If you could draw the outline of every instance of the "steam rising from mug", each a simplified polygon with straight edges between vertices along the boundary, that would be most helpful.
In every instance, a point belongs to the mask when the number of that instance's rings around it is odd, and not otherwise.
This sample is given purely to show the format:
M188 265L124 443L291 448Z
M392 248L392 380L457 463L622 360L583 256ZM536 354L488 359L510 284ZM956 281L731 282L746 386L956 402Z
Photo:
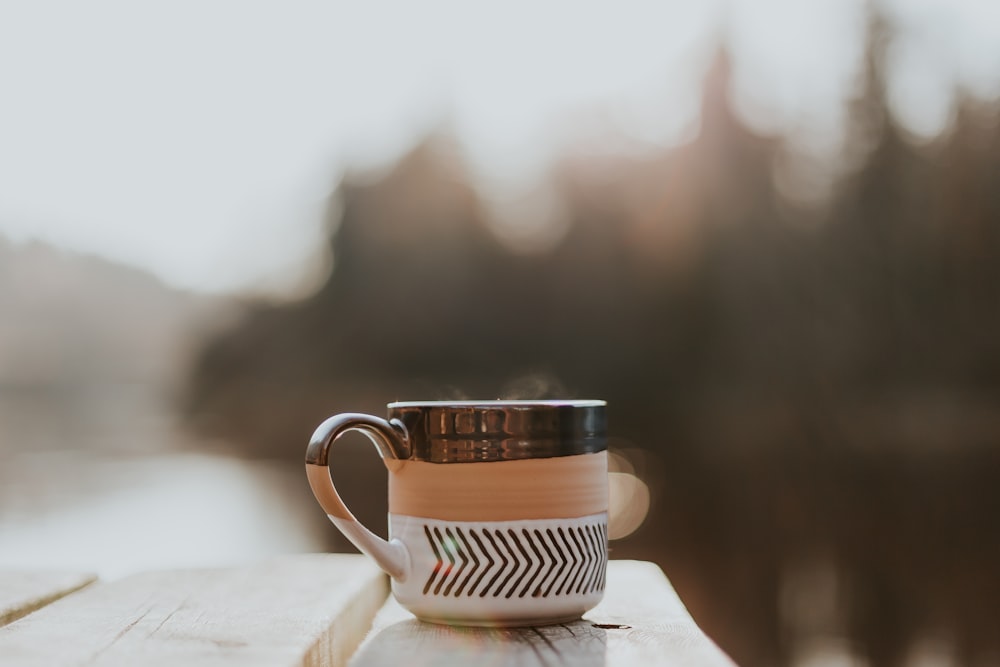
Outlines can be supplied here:
M565 395L568 393L562 382L554 375L544 372L534 372L518 376L506 383L502 396L506 400L540 399L551 396Z

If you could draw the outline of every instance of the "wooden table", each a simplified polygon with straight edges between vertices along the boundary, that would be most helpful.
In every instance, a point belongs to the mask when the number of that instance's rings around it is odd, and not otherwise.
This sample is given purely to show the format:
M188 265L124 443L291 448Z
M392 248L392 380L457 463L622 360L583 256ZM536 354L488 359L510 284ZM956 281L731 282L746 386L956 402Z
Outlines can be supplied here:
M632 561L610 561L605 600L578 622L534 628L506 629L455 628L421 623L388 597L388 580L363 556L314 554L283 557L251 566L224 569L182 570L144 573L106 584L81 573L0 572L0 663L6 667L180 665L184 667L229 666L248 667L426 665L668 665L702 667L732 666L732 662L698 629L661 571L654 564Z

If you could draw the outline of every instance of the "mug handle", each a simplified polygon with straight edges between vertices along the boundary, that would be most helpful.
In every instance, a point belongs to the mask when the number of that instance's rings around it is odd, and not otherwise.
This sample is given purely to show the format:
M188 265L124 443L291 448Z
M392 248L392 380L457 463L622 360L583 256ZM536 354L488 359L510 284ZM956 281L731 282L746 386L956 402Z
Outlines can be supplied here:
M357 431L368 437L376 447L387 468L395 470L408 455L408 437L401 423L396 420L392 422L370 415L358 413L343 413L326 419L315 431L308 446L305 459L307 477L314 495L332 523L362 552L373 558L378 565L394 579L404 581L409 569L410 560L408 551L399 539L384 540L363 526L348 509L334 486L329 469L329 449L333 442L346 432Z

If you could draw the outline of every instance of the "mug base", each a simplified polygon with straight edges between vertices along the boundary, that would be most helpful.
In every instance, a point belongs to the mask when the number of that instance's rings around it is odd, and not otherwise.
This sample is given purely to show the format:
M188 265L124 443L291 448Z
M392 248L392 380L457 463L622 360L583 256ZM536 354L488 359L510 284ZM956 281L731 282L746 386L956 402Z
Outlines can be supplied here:
M418 620L436 625L459 627L486 628L509 628L532 627L563 624L581 620L581 614L575 614L562 617L551 617L495 620L487 619L448 619L418 616Z

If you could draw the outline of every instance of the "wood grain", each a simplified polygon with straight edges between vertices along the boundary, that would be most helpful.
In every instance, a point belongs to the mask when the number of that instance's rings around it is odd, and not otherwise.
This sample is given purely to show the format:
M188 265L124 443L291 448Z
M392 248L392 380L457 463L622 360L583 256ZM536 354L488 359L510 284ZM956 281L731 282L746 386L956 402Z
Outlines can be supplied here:
M388 591L386 578L368 559L357 555L315 555L281 557L258 565L227 569L186 570L144 573L115 582L97 584L0 629L0 653L4 663L27 667L56 665L133 666L181 665L188 667L223 665L282 667L344 665L370 626L372 617L385 600Z
M498 629L447 627L420 622L390 598L375 619L372 630L351 662L351 667L371 667L400 664L410 667L427 666L561 665L638 667L656 665L679 667L732 667L733 663L696 625L661 570L651 563L631 561L611 561L608 566L606 595L601 604L578 622L534 628Z
M74 572L30 572L0 571L0 626L6 625L40 608L88 585L97 579L94 575Z

